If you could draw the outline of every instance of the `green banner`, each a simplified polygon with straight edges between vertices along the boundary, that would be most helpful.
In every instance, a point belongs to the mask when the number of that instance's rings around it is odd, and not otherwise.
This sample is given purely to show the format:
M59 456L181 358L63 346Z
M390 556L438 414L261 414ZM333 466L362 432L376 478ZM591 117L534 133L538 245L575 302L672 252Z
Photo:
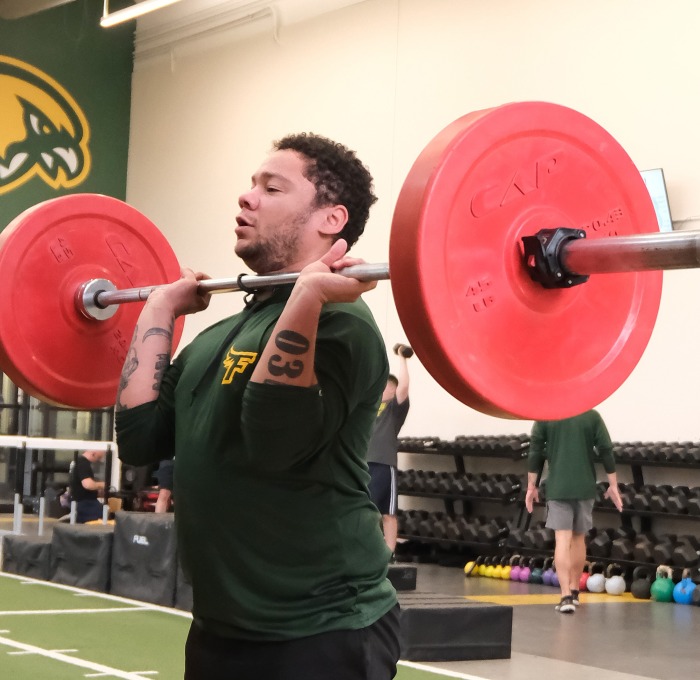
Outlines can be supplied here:
M99 27L103 0L76 0L70 3L22 18L0 21L0 230L25 209L47 199L70 193L99 193L125 199L126 186L135 22L107 29Z

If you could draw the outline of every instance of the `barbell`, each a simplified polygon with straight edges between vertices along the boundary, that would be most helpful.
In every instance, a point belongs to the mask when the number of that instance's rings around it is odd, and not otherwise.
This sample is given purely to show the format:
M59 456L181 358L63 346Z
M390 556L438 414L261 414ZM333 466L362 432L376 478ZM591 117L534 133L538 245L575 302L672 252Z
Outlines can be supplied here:
M615 392L637 365L651 336L660 303L663 269L699 267L700 232L660 233L653 205L639 170L612 136L590 118L569 108L545 102L519 102L467 114L446 127L422 151L409 172L399 194L392 221L388 264L357 265L339 273L369 280L391 279L394 301L408 340L425 368L444 389L466 405L492 416L528 419L560 419L591 409ZM20 214L0 234L0 287L7 292L0 296L0 369L20 388L43 401L84 409L107 407L114 403L121 370L142 304L154 287L179 278L179 262L163 235L147 217L121 200L95 194L73 194L45 201ZM219 292L264 288L294 281L298 273L208 280L199 284L202 291ZM183 318L175 324L174 347L181 340Z

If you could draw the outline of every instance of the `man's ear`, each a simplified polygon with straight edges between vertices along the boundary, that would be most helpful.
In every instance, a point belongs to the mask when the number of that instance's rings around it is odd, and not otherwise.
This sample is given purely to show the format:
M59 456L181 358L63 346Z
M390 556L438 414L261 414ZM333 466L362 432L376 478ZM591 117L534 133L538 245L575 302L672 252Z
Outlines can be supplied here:
M321 233L328 234L337 234L341 232L348 220L348 213L347 209L344 205L338 204L339 205L329 206L323 210L326 210L325 218L322 223L320 229Z

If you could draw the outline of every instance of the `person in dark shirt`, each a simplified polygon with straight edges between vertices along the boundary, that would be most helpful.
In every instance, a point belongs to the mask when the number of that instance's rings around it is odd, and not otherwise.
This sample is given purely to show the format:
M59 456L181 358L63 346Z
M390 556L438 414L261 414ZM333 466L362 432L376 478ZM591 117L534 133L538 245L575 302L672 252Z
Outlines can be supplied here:
M618 510L622 511L622 502L618 487L612 443L606 426L598 411L590 410L582 414L562 420L535 422L532 427L528 461L528 484L525 501L527 511L531 513L539 497L536 481L546 461L548 470L546 480L547 526L555 531L555 565L560 582L561 600L556 609L561 613L573 613L580 602L578 588L586 557L585 535L593 526L592 513L596 490L595 462L603 464L609 483L606 494Z
M399 652L399 610L396 592L387 577L389 552L381 532L378 512L368 496L367 445L389 369L384 342L362 294L377 285L334 272L361 261L345 255L361 234L374 201L371 176L352 150L319 135L303 134L284 137L253 174L250 187L238 198L235 253L257 274L300 272L296 282L250 292L244 310L205 329L171 361L174 318L207 308L210 296L197 290L203 274L184 268L180 280L155 289L143 306L125 362L117 398L115 422L120 458L131 465L143 465L174 456L178 549L183 571L193 590L193 619L185 649L185 680L229 680L233 678L388 680L395 675Z
M103 513L103 504L97 499L104 493L105 483L95 479L93 465L102 461L105 456L105 452L100 450L90 450L82 452L70 465L70 489L72 500L76 501L76 523L82 523L102 519Z
M370 496L382 515L382 524L384 537L393 557L397 541L397 508L398 500L397 481L398 453L398 435L405 422L410 407L409 394L409 376L407 360L413 355L413 350L406 345L397 344L394 349L399 358L399 367L398 376L389 375L379 408L368 450L367 457L371 478L369 488Z

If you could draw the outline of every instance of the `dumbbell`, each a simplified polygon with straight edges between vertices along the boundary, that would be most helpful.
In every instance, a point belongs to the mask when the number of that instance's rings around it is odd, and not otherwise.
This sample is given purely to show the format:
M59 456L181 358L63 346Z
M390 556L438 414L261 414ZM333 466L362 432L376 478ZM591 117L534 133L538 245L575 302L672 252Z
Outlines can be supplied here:
M456 473L452 480L451 493L457 495L469 495L469 483L473 480L473 476L469 473L461 473L463 474Z
M413 349L409 346L401 343L394 344L393 351L395 355L403 357L407 359L412 357L414 353Z
M413 490L415 477L415 469L409 469L407 470L402 470L398 471L397 476L397 487L399 492L404 492Z
M625 561L632 560L635 544L634 538L628 537L620 537L618 536L612 540L610 548L610 558L619 561Z
M414 478L414 491L421 493L425 493L427 485L429 479L432 479L435 475L435 471L416 470Z
M672 495L668 497L666 505L668 513L677 514L688 514L688 503L687 488L677 487Z
M481 526L478 531L478 541L484 543L495 543L508 535L508 527L506 522L501 518L497 518Z
M482 486L482 493L487 497L495 497L499 495L496 488L499 483L503 481L503 474L495 473L490 475L483 481Z
M639 512L650 512L650 502L652 491L647 484L645 486L637 490L631 500L631 504L634 509Z
M672 555L675 548L678 543L676 535L671 534L659 537L657 544L652 548L652 561L658 564L672 564Z
M669 498L673 493L673 488L669 485L658 485L651 496L649 504L651 512L661 513L668 512L668 507L667 503Z
M517 528L515 529L511 529L506 539L506 545L508 548L517 549L523 547L524 543L523 538L525 531L524 529Z
M690 446L686 451L684 458L684 462L691 465L700 463L700 447L696 446Z
M648 564L653 562L653 549L659 539L652 533L641 534L636 537L633 552L633 559L634 561Z
M636 493L636 491L632 485L626 484L618 484L618 488L620 495L622 501L623 507L628 508L632 506L632 501Z
M688 514L695 516L700 516L700 487L694 487L689 490L688 495L688 502L686 507Z
M429 517L429 513L424 510L409 510L406 512L405 525L405 534L412 536L418 536L419 534L418 529L419 523Z
M424 490L426 493L437 494L440 492L439 484L440 480L444 478L445 472L437 472L430 470L426 471L425 480Z
M671 557L673 565L680 568L689 568L697 566L700 562L700 543L696 537L692 535L686 535L679 537L678 542L674 548Z
M449 540L450 536L449 532L449 528L453 521L452 517L444 516L443 517L435 518L432 527L432 536L437 539Z
M469 524L468 520L463 516L456 516L447 527L447 535L450 540L457 541L463 541L468 540L465 536L468 530L467 528Z
M612 546L613 538L615 534L614 530L606 529L596 533L596 534L589 542L587 550L588 554L593 557L602 558L609 558Z

